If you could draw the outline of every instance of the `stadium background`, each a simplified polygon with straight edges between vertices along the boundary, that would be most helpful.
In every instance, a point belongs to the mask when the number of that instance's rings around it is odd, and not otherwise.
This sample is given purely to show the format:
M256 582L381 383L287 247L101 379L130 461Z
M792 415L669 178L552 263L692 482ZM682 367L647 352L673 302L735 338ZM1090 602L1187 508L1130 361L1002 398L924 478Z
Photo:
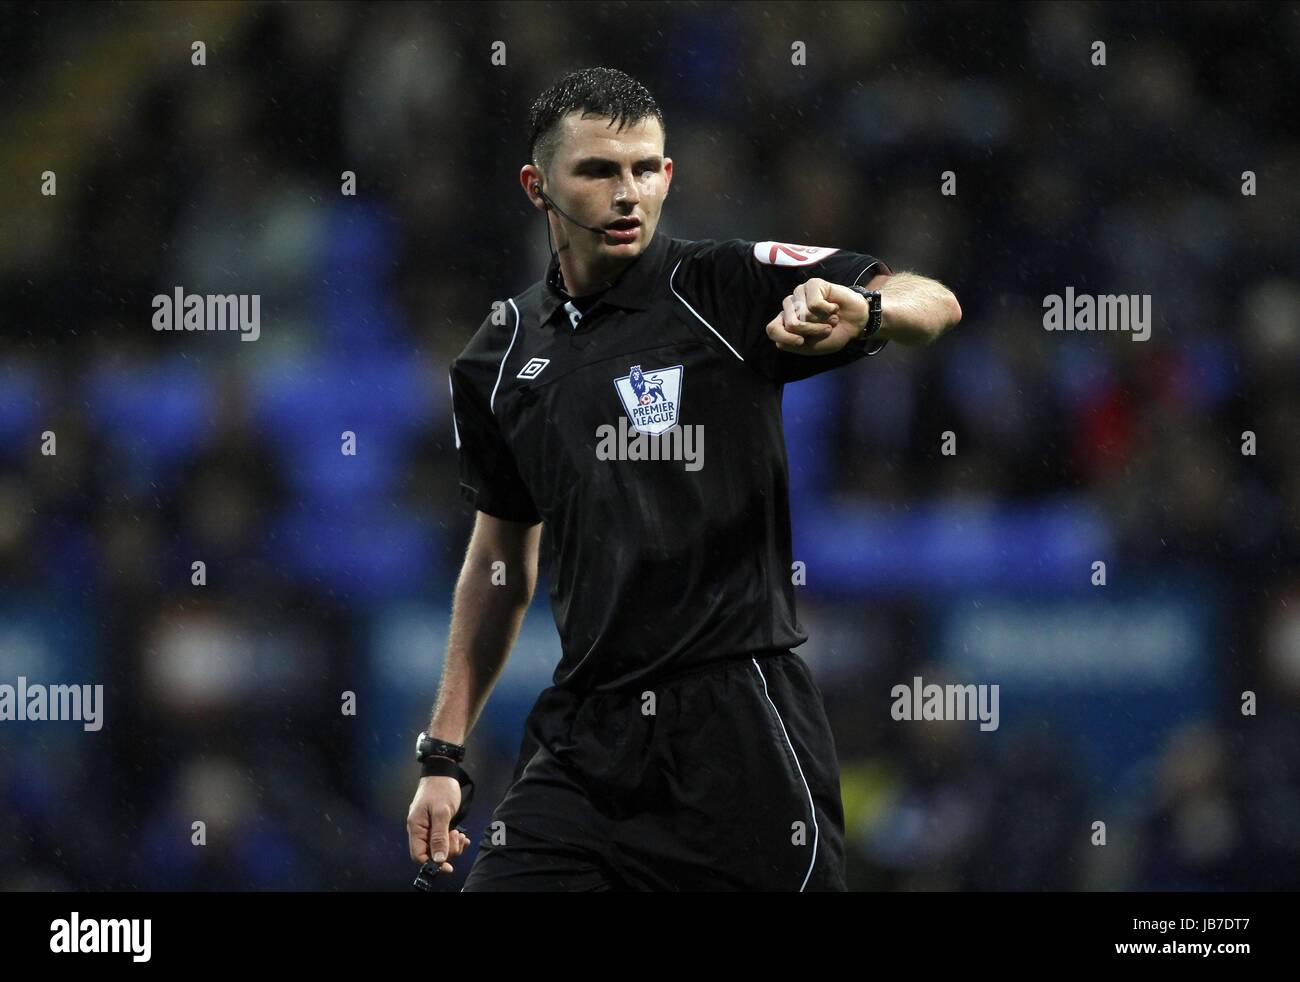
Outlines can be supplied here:
M952 285L966 311L962 325L928 351L891 346L881 358L785 390L801 618L813 637L802 649L828 701L842 766L852 887L887 890L1292 888L1300 884L1300 403L1300 179L1294 100L1300 8L1249 4L824 5L303 4L4 5L0 35L0 679L106 685L106 727L12 722L0 725L0 889L405 889L411 878L403 823L416 778L411 748L435 694L452 586L473 516L459 496L445 372L492 304L539 279L547 257L544 224L517 189L530 100L566 70L607 63L645 82L664 108L676 178L659 233L689 238L773 239L864 250ZM508 668L470 741L475 837L507 784L524 716L559 655L544 584ZM1000 683L1001 727L892 721L889 689L913 679ZM153 332L150 299L174 290L262 295L262 338ZM1042 298L1065 290L1152 295L1152 338L1043 331ZM1090 586L1092 561L1107 562L1108 586ZM38 193L43 170L57 172L57 197ZM189 585L194 558L208 564L207 586ZM192 821L207 822L208 846L190 845ZM358 195L340 195L342 171L357 172ZM357 456L340 454L341 431L357 433ZM1240 714L1245 689L1258 693L1258 716ZM57 433L57 456L40 455L42 431ZM358 716L341 715L342 691L357 693ZM807 66L791 66L792 41L807 43ZM944 170L956 172L957 196L939 195ZM192 41L206 42L207 66L190 64ZM1107 42L1107 65L1091 65L1092 41ZM1092 822L1107 822L1107 846L1091 845ZM1258 455L1241 454L1242 431L1257 433ZM938 453L946 430L958 437L955 458ZM1244 170L1257 173L1258 195L1241 194Z

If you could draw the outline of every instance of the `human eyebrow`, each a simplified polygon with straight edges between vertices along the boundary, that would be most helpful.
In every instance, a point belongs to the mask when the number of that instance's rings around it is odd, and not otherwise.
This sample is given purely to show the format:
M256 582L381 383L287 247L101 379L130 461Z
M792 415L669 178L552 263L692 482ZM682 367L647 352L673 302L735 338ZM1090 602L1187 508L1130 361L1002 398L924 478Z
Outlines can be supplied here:
M573 165L574 172L587 169L612 168L617 168L618 162L610 158L594 157L588 157L577 160ZM662 167L663 157L655 155L636 161L633 167Z

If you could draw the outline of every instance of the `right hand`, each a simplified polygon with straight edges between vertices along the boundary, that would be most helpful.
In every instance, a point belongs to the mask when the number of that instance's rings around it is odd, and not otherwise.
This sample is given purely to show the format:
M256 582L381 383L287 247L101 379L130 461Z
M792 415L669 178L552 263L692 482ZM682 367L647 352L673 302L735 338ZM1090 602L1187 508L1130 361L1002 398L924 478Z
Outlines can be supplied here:
M421 778L408 812L407 827L411 859L421 865L440 853L445 857L439 868L440 874L453 872L452 864L446 861L460 855L470 843L468 837L459 831L449 828L450 821L460 807L461 791L459 782L453 777L430 776Z

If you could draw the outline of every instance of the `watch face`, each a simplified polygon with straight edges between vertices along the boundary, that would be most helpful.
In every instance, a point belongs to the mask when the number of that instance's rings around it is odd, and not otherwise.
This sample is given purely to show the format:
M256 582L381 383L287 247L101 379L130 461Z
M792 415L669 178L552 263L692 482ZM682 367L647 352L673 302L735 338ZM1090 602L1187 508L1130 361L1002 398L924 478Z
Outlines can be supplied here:
M457 761L463 758L463 749L455 749L455 745L436 740L423 732L417 740L416 752L417 760L422 761L426 755L444 756Z

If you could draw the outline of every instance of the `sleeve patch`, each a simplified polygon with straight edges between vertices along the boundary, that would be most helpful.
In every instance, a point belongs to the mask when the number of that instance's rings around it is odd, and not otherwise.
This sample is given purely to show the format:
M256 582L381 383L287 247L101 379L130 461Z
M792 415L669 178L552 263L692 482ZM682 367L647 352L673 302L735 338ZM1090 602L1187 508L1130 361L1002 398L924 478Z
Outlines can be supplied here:
M818 262L838 252L839 248L817 247L769 241L755 243L753 250L754 258L762 264L778 266L803 266Z

